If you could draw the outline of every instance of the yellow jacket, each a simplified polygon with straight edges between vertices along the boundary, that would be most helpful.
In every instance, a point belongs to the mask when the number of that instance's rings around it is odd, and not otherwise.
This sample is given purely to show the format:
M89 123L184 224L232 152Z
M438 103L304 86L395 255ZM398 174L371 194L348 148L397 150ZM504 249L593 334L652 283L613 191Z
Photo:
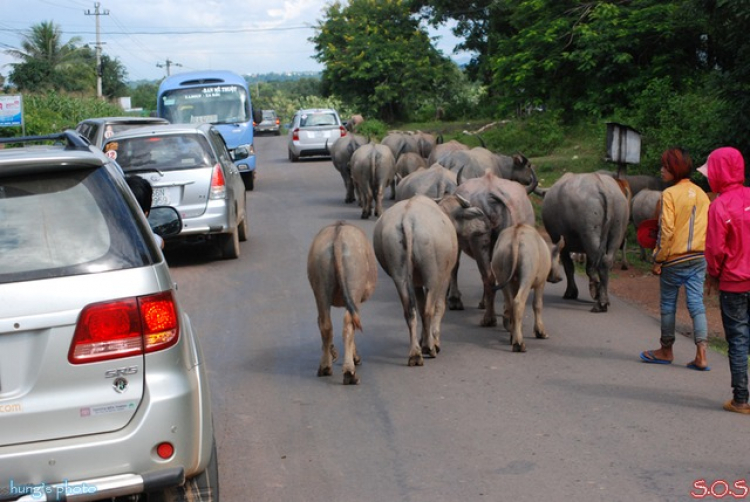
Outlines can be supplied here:
M654 252L654 261L665 267L703 256L708 218L709 198L703 190L688 179L684 179L664 190L662 196L659 231L657 242Z

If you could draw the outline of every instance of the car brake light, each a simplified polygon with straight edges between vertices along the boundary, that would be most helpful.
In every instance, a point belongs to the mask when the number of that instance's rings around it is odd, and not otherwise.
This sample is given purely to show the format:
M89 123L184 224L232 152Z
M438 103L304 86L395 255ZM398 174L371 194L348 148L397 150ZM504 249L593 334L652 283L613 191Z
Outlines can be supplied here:
M275 121L276 126L277 125L280 125L280 119L277 118Z
M165 349L175 344L179 337L179 326L174 299L171 290L153 295L88 305L81 311L68 356L69 363L79 364L133 356Z
M211 180L210 194L209 199L221 199L226 198L226 185L224 175L220 164L216 164L213 169Z
M293 131L292 136L293 141L299 141L299 128L295 128Z
M341 137L345 137L347 133L347 131L344 126L339 126L340 131L340 135Z

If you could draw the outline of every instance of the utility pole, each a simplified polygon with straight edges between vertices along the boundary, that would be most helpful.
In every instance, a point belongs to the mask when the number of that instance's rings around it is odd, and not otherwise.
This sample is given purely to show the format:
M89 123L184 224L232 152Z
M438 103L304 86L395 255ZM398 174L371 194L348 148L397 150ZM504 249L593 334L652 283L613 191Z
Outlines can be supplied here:
M170 76L170 67L172 66L181 67L182 65L178 63L176 63L167 58L164 64L160 63L157 63L156 66L160 68L166 67L166 70L167 76Z
M92 13L89 9L84 13L87 15L94 15L96 22L96 44L95 48L96 56L97 89L97 98L102 98L102 74L103 74L101 61L102 45L100 38L100 21L99 17L102 15L109 15L109 10L100 11L101 2L95 2L95 11Z

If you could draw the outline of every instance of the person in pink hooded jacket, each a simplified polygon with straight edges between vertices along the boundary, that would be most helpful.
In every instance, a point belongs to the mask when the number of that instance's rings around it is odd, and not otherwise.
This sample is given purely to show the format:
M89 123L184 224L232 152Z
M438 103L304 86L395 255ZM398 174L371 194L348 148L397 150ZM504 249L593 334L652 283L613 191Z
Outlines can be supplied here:
M718 196L709 207L705 252L708 293L718 288L724 332L727 341L733 398L723 405L724 410L750 415L750 406L748 402L748 357L750 349L750 188L744 186L745 176L745 164L741 154L736 148L722 147L710 153L707 163L697 170L707 176L710 187Z

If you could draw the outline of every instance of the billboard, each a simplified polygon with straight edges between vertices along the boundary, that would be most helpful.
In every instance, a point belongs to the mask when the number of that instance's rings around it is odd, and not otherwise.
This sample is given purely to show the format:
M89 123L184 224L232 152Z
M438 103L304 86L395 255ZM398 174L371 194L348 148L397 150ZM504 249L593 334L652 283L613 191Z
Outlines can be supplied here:
M23 115L22 96L20 95L13 96L5 95L0 95L0 127L13 126L23 126Z

